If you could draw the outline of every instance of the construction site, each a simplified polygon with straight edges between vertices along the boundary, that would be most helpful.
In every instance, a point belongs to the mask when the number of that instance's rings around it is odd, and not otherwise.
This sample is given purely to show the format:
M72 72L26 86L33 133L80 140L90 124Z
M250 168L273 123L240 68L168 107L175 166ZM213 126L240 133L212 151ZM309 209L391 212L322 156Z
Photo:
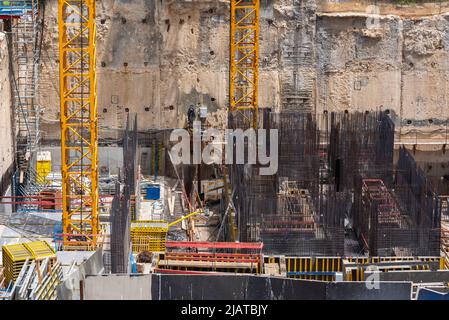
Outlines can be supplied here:
M0 0L0 137L0 300L449 300L449 18L449 1L221 0Z

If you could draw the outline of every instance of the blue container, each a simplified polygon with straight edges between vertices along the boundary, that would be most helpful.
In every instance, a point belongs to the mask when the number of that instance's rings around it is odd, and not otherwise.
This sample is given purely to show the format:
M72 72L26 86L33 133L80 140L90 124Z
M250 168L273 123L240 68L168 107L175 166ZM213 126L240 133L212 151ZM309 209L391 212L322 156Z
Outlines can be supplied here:
M55 251L58 251L62 249L63 238L62 233L63 235L63 229L62 222L57 222L54 226L54 235Z
M146 188L146 194L145 199L148 200L159 200L160 198L160 186L158 185L148 185Z

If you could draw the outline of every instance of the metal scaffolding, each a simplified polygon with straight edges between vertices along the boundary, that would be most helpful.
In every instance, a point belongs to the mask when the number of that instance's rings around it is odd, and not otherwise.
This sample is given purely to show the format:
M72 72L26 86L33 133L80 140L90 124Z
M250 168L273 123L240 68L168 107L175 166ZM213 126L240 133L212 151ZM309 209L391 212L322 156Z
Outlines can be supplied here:
M40 40L42 30L42 26L39 19L39 0L31 1L10 1L11 10L11 14L21 12L16 19L12 19L11 31L13 59L14 80L13 84L14 90L14 108L17 121L16 127L17 165L22 172L26 172L40 139L39 124L39 111L35 100L36 96L39 70L40 50Z
M10 57L11 87L13 94L14 116L14 139L16 160L15 164L16 168L13 179L14 183L13 194L18 196L34 194L42 189L42 185L37 181L35 173L36 153L41 138L39 126L40 120L40 111L36 101L38 87L39 69L45 12L45 2L37 0L30 0L24 1L12 0L0 2L0 19L3 19L7 36L9 53Z
M231 7L230 64L230 108L231 112L249 110L250 116L244 118L256 129L258 121L258 80L259 74L258 70L259 66L259 36L260 0L231 0Z
M94 0L59 0L59 28L60 74L61 132L63 201L63 241L64 249L68 250L77 248L94 249L97 245L99 230L98 203L98 133L96 59L96 35L95 12L96 6Z

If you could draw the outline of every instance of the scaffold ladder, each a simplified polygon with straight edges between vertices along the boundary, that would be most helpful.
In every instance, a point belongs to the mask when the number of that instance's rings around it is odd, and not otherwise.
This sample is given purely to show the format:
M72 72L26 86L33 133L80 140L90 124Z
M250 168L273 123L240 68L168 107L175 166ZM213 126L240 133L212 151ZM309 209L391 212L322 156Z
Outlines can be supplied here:
M10 1L10 5L21 9L22 14L16 18L12 19L11 31L12 47L14 59L13 63L14 77L14 107L16 120L15 133L16 137L17 163L18 168L22 173L26 172L40 140L39 121L39 108L36 102L36 97L39 73L40 45L39 39L42 35L42 24L39 19L39 0L33 0L31 1Z

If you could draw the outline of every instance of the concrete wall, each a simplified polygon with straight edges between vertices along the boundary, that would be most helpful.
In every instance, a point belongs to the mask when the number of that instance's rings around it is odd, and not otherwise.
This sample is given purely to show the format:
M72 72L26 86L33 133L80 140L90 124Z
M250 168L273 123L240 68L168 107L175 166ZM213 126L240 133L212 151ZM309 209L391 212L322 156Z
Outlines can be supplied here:
M415 283L449 283L449 271L444 271L405 271L387 272L379 273L379 281L409 281ZM370 272L364 272L365 279L369 278L374 273Z
M64 282L57 287L58 300L80 300L82 293L80 290L80 284L86 277L86 275L96 275L104 273L103 254L102 249L98 249L95 253L83 251L75 252L58 252L57 257L61 264L65 273ZM77 267L70 269L73 263L75 263ZM71 274L67 270L72 270ZM104 292L103 294L108 294L108 292Z
M119 168L122 168L123 164L123 152L122 147L115 146L117 147L109 146L111 147L99 147L99 164L100 168L104 167L108 169L110 174L118 174ZM139 151L140 151L141 162L140 164L143 174L150 174L151 169L152 165L152 149L145 147L141 147ZM41 148L41 151L50 151L52 160L52 171L60 171L61 165L61 150L59 146L46 146ZM161 166L164 168L164 159L162 156L162 162Z
M255 276L213 275L206 276L198 275L166 275L154 274L152 275L123 275L87 276L83 285L84 299L89 300L115 299L124 300L130 299L177 300L306 300L346 299L351 300L366 299L409 300L411 296L411 282L382 282L379 289L368 290L364 282L351 282L329 283L325 282L275 278Z
M108 169L110 174L118 174L118 168L121 168L123 165L123 149L120 147L99 147L98 155L100 168L104 167ZM58 146L46 146L41 148L41 151L51 151L52 167L52 171L58 172L61 168L61 148Z
M83 294L84 300L152 300L152 276L150 275L133 276L123 275L110 275L106 276L101 276L87 277L84 281L84 285Z
M0 32L0 138L0 180L9 178L5 175L10 168L14 160L13 143L13 139L11 125L11 114L12 110L11 95L11 88L9 80L9 60L6 37L5 34ZM1 191L6 191L6 189Z

